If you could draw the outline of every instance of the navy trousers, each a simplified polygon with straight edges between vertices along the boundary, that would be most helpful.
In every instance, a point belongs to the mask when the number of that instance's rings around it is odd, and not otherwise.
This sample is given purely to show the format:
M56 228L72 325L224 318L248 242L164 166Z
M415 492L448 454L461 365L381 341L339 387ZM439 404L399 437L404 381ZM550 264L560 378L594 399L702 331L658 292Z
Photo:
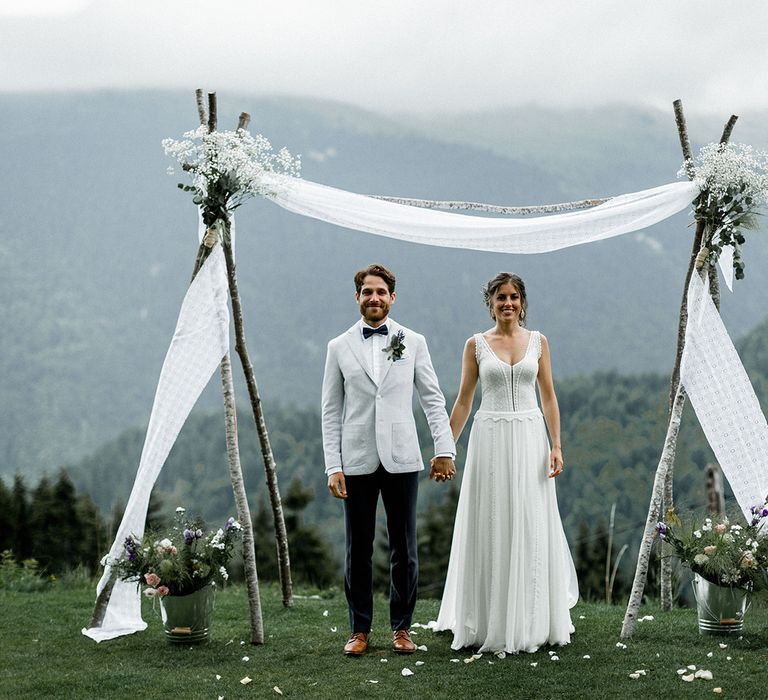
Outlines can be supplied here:
M349 609L351 632L370 632L373 614L372 569L373 546L376 526L376 511L380 493L385 509L390 552L390 623L393 630L410 628L417 595L418 565L416 530L416 510L419 472L390 473L381 464L373 474L345 477L348 498L344 501L346 534L345 588Z

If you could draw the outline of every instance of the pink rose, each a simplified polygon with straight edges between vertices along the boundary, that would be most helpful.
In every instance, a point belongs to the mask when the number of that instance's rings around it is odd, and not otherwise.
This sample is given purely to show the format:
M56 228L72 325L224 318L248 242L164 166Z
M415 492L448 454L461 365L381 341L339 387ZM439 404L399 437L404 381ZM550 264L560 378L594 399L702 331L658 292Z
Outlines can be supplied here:
M716 551L717 547L714 545L708 545L703 548L703 552L709 556L713 555Z
M177 547L175 546L171 546L170 551L170 552L172 555L176 555L177 553Z
M153 573L147 573L144 577L147 584L153 587L157 587L160 582L160 578L157 574Z
M158 596L163 597L169 594L169 587L163 585L157 588L157 592Z
M720 523L716 525L715 525L714 529L717 533L721 534L725 532L726 532L728 526L724 523Z

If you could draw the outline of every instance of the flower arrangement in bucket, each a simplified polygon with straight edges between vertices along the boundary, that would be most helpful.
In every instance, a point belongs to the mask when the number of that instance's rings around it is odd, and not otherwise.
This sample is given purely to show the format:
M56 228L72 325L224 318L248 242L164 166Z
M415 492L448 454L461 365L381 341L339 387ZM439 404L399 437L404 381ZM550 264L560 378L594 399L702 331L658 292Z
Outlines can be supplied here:
M731 633L741 631L750 592L768 590L768 503L752 507L750 522L744 525L733 522L726 516L707 517L702 521L693 519L684 524L672 510L667 515L667 522L659 522L657 528L659 537L664 543L663 549L670 550L695 574L693 584L699 610L699 628L702 633Z
M231 516L222 528L207 531L203 522L199 519L187 520L185 508L177 508L173 525L165 532L146 531L143 538L130 536L125 539L122 556L111 564L121 578L144 586L144 596L161 599L161 611L167 637L171 641L199 641L208 637L213 599L213 589L216 579L227 580L229 576L226 566L233 555L236 541L240 537L242 526Z

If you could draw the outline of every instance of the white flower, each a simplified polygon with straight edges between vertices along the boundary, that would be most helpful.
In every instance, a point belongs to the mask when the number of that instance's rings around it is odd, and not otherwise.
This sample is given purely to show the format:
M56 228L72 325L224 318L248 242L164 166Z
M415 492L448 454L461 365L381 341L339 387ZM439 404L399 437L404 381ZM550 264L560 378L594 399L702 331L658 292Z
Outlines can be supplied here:
M225 581L228 580L229 576L228 572L224 566L220 566L219 572L221 576Z
M181 507L177 507L175 512L178 514L182 514L186 512L185 508ZM173 170L170 166L169 169L171 172L168 174L173 174L172 171Z
M707 562L709 558L706 554L700 553L695 555L694 559L694 563L698 565L702 565Z
M701 538L702 536L702 532L701 530L697 530L693 533L696 538ZM708 529L704 526L701 528L704 530ZM711 529L711 528L712 527L708 528Z

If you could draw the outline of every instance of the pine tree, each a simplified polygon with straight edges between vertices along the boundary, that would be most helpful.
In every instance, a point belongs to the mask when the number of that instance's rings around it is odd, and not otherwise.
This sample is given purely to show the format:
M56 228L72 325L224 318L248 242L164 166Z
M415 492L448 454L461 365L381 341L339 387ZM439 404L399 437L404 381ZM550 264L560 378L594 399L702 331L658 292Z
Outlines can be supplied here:
M14 543L13 497L11 492L6 485L3 479L0 477L0 552L13 549Z
M15 474L11 498L11 509L13 520L13 545L12 549L18 562L32 557L30 511L27 488L21 475Z

